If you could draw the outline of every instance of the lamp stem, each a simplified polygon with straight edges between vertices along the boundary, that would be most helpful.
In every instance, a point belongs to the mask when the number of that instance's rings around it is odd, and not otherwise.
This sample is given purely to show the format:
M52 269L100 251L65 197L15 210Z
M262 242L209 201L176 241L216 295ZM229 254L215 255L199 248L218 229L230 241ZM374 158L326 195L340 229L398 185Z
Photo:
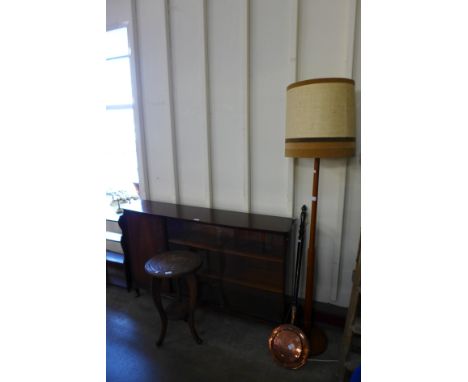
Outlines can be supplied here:
M320 163L320 158L314 158L314 170L312 188L312 197L310 221L310 226L309 243L307 255L306 289L305 292L304 321L304 328L306 333L310 333L311 327L312 310L314 286L315 255L315 248L316 226L317 214L318 192L319 173Z
M326 338L323 332L312 326L312 310L314 294L315 252L316 231L318 194L320 159L321 158L314 158L314 171L312 189L312 197L309 245L307 255L307 262L306 285L305 293L304 316L304 327L306 335L308 335L311 347L310 351L311 355L316 355L322 353L326 348Z

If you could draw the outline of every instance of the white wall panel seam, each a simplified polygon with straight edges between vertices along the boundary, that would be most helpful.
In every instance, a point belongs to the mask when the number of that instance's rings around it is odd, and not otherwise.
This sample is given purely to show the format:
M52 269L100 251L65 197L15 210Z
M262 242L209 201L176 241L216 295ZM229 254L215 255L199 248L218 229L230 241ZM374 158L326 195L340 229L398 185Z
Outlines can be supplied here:
M243 5L243 14L244 16L241 23L241 32L243 36L244 48L243 66L244 74L244 140L245 146L244 161L244 204L245 212L251 212L251 152L250 143L251 139L250 134L251 134L250 123L250 4L249 0L244 0Z
M142 100L143 100L141 88L142 87L141 80L139 48L139 40L137 10L136 0L131 0L131 31L130 35L132 51L131 54L133 77L136 81L132 81L133 93L135 98L134 103L134 114L135 128L137 147L137 154L139 181L140 196L145 200L150 194L150 188L148 178L148 161L145 134L145 126L144 121Z
M213 173L211 161L212 156L211 149L211 118L209 78L209 68L208 45L208 22L207 17L208 13L207 6L207 0L202 0L203 12L203 35L204 57L204 76L205 94L204 101L205 99L206 131L206 139L207 161L207 202L210 209L213 205L213 190L212 173Z
M347 74L346 74L348 78L352 78L353 74L353 70L355 41L356 19L357 7L357 0L349 0L349 18L348 16L349 21L347 33L348 38L347 49Z
M298 0L291 0L290 5L291 9L290 18L291 22L290 29L290 51L289 55L290 67L290 76L289 80L291 84L297 81L297 66L298 44L299 17L298 8ZM287 158L288 164L288 178L287 201L287 213L292 217L294 217L294 172L295 158ZM284 89L285 93L286 89Z
M180 199L178 169L177 154L177 147L175 130L176 128L174 119L175 117L174 105L173 88L172 51L171 47L170 30L169 0L163 0L164 13L166 50L167 68L168 72L167 81L168 79L169 104L170 114L169 112L170 120L171 141L172 145L171 150L173 164L174 198L174 203L178 204Z

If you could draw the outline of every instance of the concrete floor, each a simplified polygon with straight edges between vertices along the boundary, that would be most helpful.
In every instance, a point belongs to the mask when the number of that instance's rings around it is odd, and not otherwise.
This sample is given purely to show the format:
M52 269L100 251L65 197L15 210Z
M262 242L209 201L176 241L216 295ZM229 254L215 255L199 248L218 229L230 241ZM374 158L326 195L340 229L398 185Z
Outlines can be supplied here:
M187 324L183 321L169 321L167 332L163 346L158 348L154 345L159 332L160 324L158 314L150 296L143 291L141 296L136 298L134 293L128 293L125 289L107 285L107 382L182 381L236 381L337 381L337 362L310 361L300 370L288 370L274 364L268 349L267 340L274 325L229 315L198 307L195 317L197 330L204 343L198 346L191 336ZM321 326L325 330L329 342L327 351L317 358L328 360L337 360L342 331L338 328Z

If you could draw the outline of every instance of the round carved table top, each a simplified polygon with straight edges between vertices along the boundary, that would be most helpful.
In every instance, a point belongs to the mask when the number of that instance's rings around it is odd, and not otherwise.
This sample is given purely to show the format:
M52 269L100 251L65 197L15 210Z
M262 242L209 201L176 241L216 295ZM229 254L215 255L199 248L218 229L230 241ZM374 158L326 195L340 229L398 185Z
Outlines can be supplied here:
M190 273L195 272L203 264L201 259L195 252L181 251L167 251L156 255L147 261L145 265L145 271L152 276L160 278L168 278L181 276Z

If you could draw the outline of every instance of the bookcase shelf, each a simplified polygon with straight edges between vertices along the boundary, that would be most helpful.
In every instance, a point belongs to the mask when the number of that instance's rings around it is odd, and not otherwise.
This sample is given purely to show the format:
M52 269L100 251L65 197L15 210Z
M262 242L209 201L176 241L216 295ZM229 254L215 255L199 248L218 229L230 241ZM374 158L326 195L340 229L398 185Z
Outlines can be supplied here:
M214 280L225 282L250 288L252 288L273 293L281 294L284 292L281 288L268 285L264 284L260 284L255 282L249 282L221 276L207 273L199 272L198 276L202 278L208 278Z
M250 258L259 260L263 261L267 261L279 263L283 263L284 259L280 257L266 256L263 254L255 254L257 253L243 251L240 249L218 246L214 246L201 241L197 241L188 239L178 238L172 238L167 240L171 244L175 244L193 248L205 250L217 253Z

